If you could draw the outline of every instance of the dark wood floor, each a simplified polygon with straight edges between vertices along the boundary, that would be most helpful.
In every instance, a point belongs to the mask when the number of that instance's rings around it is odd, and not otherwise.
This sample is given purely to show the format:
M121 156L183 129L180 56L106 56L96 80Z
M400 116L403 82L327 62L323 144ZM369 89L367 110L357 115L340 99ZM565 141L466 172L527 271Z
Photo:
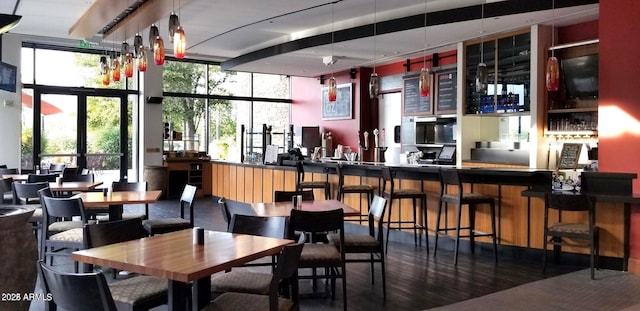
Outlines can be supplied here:
M453 266L453 259L452 242L443 240L436 258L432 248L428 255L425 247L415 247L411 236L403 234L392 235L387 257L387 299L383 300L380 266L375 266L375 284L371 284L369 265L365 263L348 263L347 268L348 310L422 310L445 305L514 287L526 283L578 270L584 267L550 265L545 276L541 270L541 261L523 261L500 256L496 265L490 252L481 252L474 255L463 253L459 255L458 266ZM212 197L197 199L195 207L195 225L211 230L222 230L226 228L219 210ZM301 298L301 310L337 310L342 309L343 298L341 285L338 285L335 302L328 298ZM177 201L162 201L150 207L151 218L178 216ZM232 210L250 212L250 208L245 204L230 202ZM64 269L71 269L72 265L59 259L55 264ZM346 231L357 231L363 229L356 225L349 225ZM310 291L309 283L302 283L301 292ZM30 310L42 310L42 305L33 304ZM142 207L128 207L124 209L141 209ZM166 310L165 306L153 310Z

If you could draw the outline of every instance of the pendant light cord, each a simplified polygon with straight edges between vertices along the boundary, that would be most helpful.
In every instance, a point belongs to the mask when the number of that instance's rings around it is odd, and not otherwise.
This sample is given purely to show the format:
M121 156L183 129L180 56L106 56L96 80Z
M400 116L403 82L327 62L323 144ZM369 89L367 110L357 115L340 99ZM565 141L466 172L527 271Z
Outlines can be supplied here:
M552 0L552 38L551 46L553 47L555 44L555 4L555 0ZM553 49L551 50L552 54L551 57L555 57L555 49Z
M483 3L481 5L481 47L480 45L481 53L481 63L484 63L484 20L484 0Z
M335 8L335 3L333 3L331 7L332 7L332 23L331 42L331 57L333 62L334 52L334 36L335 32L334 28L335 18L335 11L334 6ZM332 69L332 79L334 75L334 72Z
M376 62L376 44L377 24L377 2L378 1L374 0L374 22L373 26L374 34L373 38L374 42L373 57L373 71L375 74Z
M426 61L427 41L427 1L429 0L425 0L424 8L425 12L424 17L424 47L423 64L423 68L426 68Z

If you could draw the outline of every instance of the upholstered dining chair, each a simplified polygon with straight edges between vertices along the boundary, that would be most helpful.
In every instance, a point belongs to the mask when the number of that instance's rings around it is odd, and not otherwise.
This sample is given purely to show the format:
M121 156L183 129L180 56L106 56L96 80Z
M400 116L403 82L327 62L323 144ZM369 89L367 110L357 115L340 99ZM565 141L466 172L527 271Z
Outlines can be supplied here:
M40 197L38 191L49 187L49 184L45 182L31 183L26 183L14 182L12 185L13 188L14 204L25 204L34 207L35 210L31 217L30 221L33 230L36 235L41 228L42 224L43 211L41 206Z
M328 235L328 240L337 247L343 249L346 262L369 262L371 266L371 282L374 283L374 263L379 262L381 266L383 293L383 297L386 298L386 283L385 266L384 243L384 232L383 227L386 204L386 200L382 197L375 195L368 213L368 234L362 234L344 233L344 242L341 244L339 235L332 233ZM350 258L348 254L371 254L369 259L360 257L358 258Z
M276 269L273 274L265 274L261 276L259 284L264 284L267 286L260 289L259 293L235 292L226 292L214 299L213 303L203 309L207 311L216 310L239 310L248 311L252 310L261 311L267 310L272 311L293 310L297 310L298 306L297 301L298 290L296 277L303 244L296 244L284 246L278 257ZM254 278L245 279L247 286L257 289L256 283L258 283ZM281 288L285 288L284 293L284 297L280 297Z
M148 219L143 221L143 225L150 235L152 235L192 228L194 223L194 201L196 190L197 190L195 186L186 184L181 196L179 205L180 209L180 217L168 218ZM185 209L189 209L189 219L185 219Z
M152 276L141 275L137 275L124 280L110 283L109 286L115 303L119 310L147 310L167 303L168 295L168 281L164 279ZM149 235L142 225L140 218L127 219L93 224L88 224L84 226L84 245L86 249L143 238ZM117 270L114 270L114 279L117 274Z
M313 190L309 190L287 191L283 191L277 190L275 191L274 192L274 196L273 201L276 202L291 202L293 197L297 195L301 195L303 201L313 201L314 199L314 194Z

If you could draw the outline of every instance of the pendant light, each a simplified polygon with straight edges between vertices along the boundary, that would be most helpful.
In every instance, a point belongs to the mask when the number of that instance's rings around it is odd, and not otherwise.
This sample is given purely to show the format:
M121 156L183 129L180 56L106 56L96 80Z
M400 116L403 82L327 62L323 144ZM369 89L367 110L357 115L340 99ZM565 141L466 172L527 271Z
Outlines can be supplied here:
M488 71L487 66L484 62L484 1L481 6L481 41L480 50L481 54L480 61L477 68L475 83L477 93L483 95L487 93L488 85Z
M165 59L165 55L164 44L163 39L159 36L158 36L155 41L153 51L154 49L154 61L156 65L162 66L164 63Z
M184 30L182 26L178 26L175 31L173 39L174 55L176 58L181 59L185 57L186 49L186 38Z
M153 23L150 27L149 32L149 50L153 52L155 47L156 39L159 38L159 31L158 27L154 24Z
M121 61L122 65L124 68L125 77L128 78L132 78L133 76L133 62L131 53L129 49L129 44L125 41L123 41L121 48L121 55L122 59Z
M140 72L144 72L147 70L148 62L147 55L145 47L141 45L138 52L137 59L137 63L138 71Z
M370 77L369 86L369 94L371 99L377 98L379 94L379 81L377 73L375 72L376 60L376 30L377 25L376 24L377 2L378 1L374 0L374 21L373 28L374 26L373 37L374 44L373 55L373 71Z
M138 33L136 33L133 43L134 47L134 53L137 58L143 45L143 40L142 36Z
M329 102L335 102L337 99L337 85L335 77L333 75L333 69L332 71L332 75L330 79L328 81L328 98ZM332 23L331 44L331 57L333 61L334 52L334 48L333 50L334 44L334 7L335 3L333 3L332 6Z
M419 80L419 86L420 96L425 97L429 96L430 92L430 74L429 69L426 68L426 61L427 39L427 0L425 0L424 28L424 32L425 44L423 59L423 67L421 70Z
M171 12L171 14L169 18L169 32L170 42L173 43L174 43L174 35L176 31L176 29L180 26L179 17L173 12Z
M114 82L118 82L120 81L121 73L120 63L117 56L116 52L112 50L111 53L112 66L111 70L112 74L112 78Z
M559 76L560 70L558 60L555 56L555 49L551 48L551 56L547 59L546 76L546 85L547 91L557 91L559 87ZM555 45L555 0L552 0L552 15L553 13L552 22L552 38L551 42L552 46Z
M110 83L111 78L110 67L106 56L101 56L100 61L100 72L102 79L102 81L103 85L108 86Z

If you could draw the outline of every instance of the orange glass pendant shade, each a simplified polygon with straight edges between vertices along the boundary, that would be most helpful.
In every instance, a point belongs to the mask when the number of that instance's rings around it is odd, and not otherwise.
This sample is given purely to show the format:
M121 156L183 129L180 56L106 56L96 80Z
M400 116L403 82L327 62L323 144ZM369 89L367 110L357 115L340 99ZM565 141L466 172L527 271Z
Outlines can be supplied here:
M328 81L328 100L331 102L335 102L337 99L337 85L336 81L334 77L331 77Z
M560 72L558 60L555 56L550 56L547 62L546 77L546 86L548 91L557 91L559 87L559 70Z
M120 63L117 58L115 58L112 63L112 71L113 81L115 82L119 82L120 80L121 72L120 67Z
M108 86L110 83L111 78L111 74L108 63L107 65L105 62L102 66L101 72L102 76L102 81L103 85Z
M141 46L138 53L137 62L138 69L140 72L144 72L147 70L148 62L147 55L145 50L144 47Z
M173 39L174 55L177 59L181 59L185 57L186 49L186 38L184 30L181 25L176 27Z
M124 66L125 76L128 78L132 78L133 76L133 58L131 53L127 53L124 58Z
M158 36L155 41L154 48L154 60L155 64L161 66L163 65L165 60L165 56L164 43L161 37Z
M419 84L420 96L424 97L429 96L430 92L430 77L429 70L426 68L422 68L421 71L419 79Z

